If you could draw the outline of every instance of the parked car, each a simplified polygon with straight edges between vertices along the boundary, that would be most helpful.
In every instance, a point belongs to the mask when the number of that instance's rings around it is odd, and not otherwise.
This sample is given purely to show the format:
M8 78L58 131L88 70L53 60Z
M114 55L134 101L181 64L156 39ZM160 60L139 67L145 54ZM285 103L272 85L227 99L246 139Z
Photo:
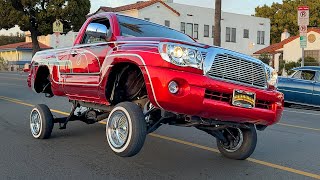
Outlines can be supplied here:
M294 73L289 77L279 77L278 80L278 90L282 92L284 94L285 102L289 105L293 103L296 104L316 106L320 106L320 67L312 66L304 66L306 67L301 67L293 69Z
M280 120L283 109L283 94L275 89L276 81L271 68L255 58L229 50L198 43L187 35L167 27L127 16L111 13L101 13L88 18L78 34L73 47L61 49L43 51L36 53L32 60L32 64L27 84L37 93L45 93L47 97L58 96L65 96L69 98L73 105L70 116L63 118L54 118L46 105L38 105L31 111L30 120L30 126L33 137L43 139L50 137L54 123L59 123L61 129L65 129L68 121L79 120L91 124L102 120L106 121L106 135L109 146L117 155L125 157L136 155L141 149L147 134L153 132L162 124L167 124L188 127L195 127L215 137L220 151L224 156L234 159L245 159L251 155L256 147L257 139L256 129L263 130L268 126L275 124ZM85 107L86 111L79 111L78 107Z

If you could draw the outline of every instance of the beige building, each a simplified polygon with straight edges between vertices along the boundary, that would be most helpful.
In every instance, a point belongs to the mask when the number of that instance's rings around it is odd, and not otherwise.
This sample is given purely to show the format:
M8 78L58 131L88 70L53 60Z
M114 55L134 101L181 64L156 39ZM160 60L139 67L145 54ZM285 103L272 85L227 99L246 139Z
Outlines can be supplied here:
M279 60L282 59L288 62L292 61L297 63L299 59L302 58L302 50L300 47L300 36L291 36L285 31L282 35L281 42L279 43L273 44L269 46L254 53L255 56L258 56L262 54L269 54L272 59L274 66L275 70L279 70ZM310 28L308 29L307 38L307 48L304 49L304 56L306 57L310 57L315 58L320 64L320 28ZM309 64L304 64L307 65Z
M30 63L32 58L32 43L30 42L19 42L21 43L17 43L0 46L0 57L1 57L6 61L8 62L9 68L11 71L15 71L19 69L19 68L23 68L23 66L27 63L31 64ZM40 47L43 51L45 49L49 49L52 48L48 46L41 43L40 42Z
M56 34L52 34L44 36L39 36L38 39L39 42L47 46L49 46L55 48L60 48L71 47L78 34L78 32L75 32L71 31L65 34L61 34L57 36ZM30 32L25 32L26 40L26 42L32 42L31 36Z

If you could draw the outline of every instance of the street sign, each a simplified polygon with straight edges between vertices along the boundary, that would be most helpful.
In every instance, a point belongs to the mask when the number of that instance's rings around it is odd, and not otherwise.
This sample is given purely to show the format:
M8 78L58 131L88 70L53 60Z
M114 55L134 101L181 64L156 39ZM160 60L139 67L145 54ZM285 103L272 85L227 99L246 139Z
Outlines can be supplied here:
M307 36L300 36L300 47L303 48L307 48Z
M306 34L308 32L307 29L307 25L300 25L299 28L300 36L304 36L301 34Z
M63 25L61 21L57 20L53 23L53 32L56 33L63 33Z
M298 9L298 23L299 27L301 25L309 25L309 7L307 6L299 6Z

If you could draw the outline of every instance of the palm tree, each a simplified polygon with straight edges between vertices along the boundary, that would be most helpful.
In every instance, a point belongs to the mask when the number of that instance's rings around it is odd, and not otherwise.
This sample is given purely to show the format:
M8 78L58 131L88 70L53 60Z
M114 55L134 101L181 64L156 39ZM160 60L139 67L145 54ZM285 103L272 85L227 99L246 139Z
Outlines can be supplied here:
M215 0L215 18L214 35L214 45L217 46L221 46L221 0Z

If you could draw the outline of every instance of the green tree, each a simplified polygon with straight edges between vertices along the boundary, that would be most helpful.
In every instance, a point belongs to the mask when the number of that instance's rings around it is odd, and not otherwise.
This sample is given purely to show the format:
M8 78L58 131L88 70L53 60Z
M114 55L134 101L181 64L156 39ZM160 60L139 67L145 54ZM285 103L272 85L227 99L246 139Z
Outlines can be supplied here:
M283 60L279 60L279 69L278 74L281 75L283 71L283 70L285 67L285 61Z
M20 42L24 42L25 41L25 37L20 36L22 37L19 36L21 35L17 36L6 36L0 35L0 46L8 44L16 43Z
M55 20L58 19L63 23L64 27L64 32L68 32L71 30L78 31L83 23L86 19L86 15L89 13L91 4L90 5L90 0L0 0L0 29L8 29L18 25L22 31L30 31L32 40L33 48L33 54L40 50L39 43L37 37L40 35L45 35L53 33L52 30L52 25Z
M305 5L309 6L310 10L310 27L319 27L320 23L320 0L309 0L304 2L300 0L283 0L282 4L278 3L274 3L270 6L265 5L256 7L255 10L255 16L260 17L269 18L271 21L271 43L276 43L281 41L281 34L286 28L291 35L297 35L299 32L299 28L297 22L297 10L299 5Z

